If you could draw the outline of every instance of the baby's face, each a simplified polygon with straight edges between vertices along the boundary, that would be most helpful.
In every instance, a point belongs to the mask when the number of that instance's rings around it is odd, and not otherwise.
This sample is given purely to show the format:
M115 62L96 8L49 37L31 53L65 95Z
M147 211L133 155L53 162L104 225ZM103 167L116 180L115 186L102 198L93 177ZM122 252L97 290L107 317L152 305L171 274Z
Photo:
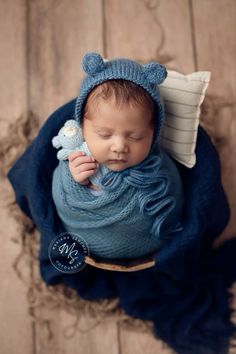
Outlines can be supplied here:
M138 107L133 106L126 104L118 107L114 99L106 100L100 99L96 109L89 109L88 118L84 118L83 123L83 134L92 155L98 162L103 164L111 170L116 171L120 171L137 164L143 161L149 153L151 147L153 136L153 129L151 113L146 113Z

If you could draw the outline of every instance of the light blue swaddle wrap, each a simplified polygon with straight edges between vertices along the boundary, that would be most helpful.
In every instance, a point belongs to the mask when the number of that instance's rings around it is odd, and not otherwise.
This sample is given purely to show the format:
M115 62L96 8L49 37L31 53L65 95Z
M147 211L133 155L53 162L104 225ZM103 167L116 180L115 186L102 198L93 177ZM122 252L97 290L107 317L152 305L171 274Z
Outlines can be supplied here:
M100 196L95 196L88 187L82 186L73 179L69 170L67 161L61 160L54 172L53 176L52 193L58 214L68 232L76 233L87 242L91 255L99 257L115 259L126 258L133 258L145 256L158 250L165 242L174 237L180 228L180 223L183 204L183 192L180 178L176 166L164 151L160 150L158 155L153 154L140 164L119 172L110 171L102 176L98 182L103 192Z

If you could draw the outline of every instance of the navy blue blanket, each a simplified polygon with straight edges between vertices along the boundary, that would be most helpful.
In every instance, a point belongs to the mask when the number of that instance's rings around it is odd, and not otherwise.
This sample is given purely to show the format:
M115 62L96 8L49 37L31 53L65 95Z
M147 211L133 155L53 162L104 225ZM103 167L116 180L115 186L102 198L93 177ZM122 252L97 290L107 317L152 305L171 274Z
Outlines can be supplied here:
M235 328L230 321L230 313L227 289L236 279L236 239L227 242L215 252L211 245L225 227L229 219L229 207L221 184L220 165L217 153L205 131L199 127L196 153L197 162L194 168L189 169L177 164L183 180L186 196L183 229L176 238L156 254L156 266L146 270L128 273L101 270L90 266L75 274L66 274L56 270L51 263L48 256L48 248L52 239L64 230L57 215L51 194L52 173L58 162L51 140L67 119L73 118L75 99L52 114L41 129L37 137L18 160L9 172L8 177L15 191L16 201L24 212L32 219L39 229L41 237L39 260L42 279L49 285L63 283L77 290L78 294L85 299L92 300L119 297L121 306L128 314L137 318L154 321L154 334L165 341L180 354L228 353L229 339L235 332Z

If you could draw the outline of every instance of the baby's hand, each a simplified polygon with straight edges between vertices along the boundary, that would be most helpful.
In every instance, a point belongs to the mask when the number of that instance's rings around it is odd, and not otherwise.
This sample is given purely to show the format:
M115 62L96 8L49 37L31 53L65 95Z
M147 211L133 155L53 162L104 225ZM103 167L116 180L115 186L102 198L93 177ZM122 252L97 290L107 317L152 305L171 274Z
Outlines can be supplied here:
M78 151L70 154L68 159L69 161L69 169L75 181L83 185L86 185L90 183L89 181L89 177L91 177L96 171L98 167L98 164L92 156L86 156L82 151Z

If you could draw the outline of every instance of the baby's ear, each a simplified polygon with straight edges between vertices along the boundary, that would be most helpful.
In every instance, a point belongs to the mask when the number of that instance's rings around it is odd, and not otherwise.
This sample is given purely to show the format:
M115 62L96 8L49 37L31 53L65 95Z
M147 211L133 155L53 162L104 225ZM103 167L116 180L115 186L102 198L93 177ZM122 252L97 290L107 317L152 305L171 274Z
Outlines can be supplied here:
M167 75L167 71L165 67L165 66L155 62L150 62L150 63L143 65L143 71L146 77L150 83L156 84L160 84L166 79Z
M83 58L82 65L83 69L87 74L92 75L97 73L101 71L105 68L105 64L101 55L97 53L91 52L89 53L87 53Z

